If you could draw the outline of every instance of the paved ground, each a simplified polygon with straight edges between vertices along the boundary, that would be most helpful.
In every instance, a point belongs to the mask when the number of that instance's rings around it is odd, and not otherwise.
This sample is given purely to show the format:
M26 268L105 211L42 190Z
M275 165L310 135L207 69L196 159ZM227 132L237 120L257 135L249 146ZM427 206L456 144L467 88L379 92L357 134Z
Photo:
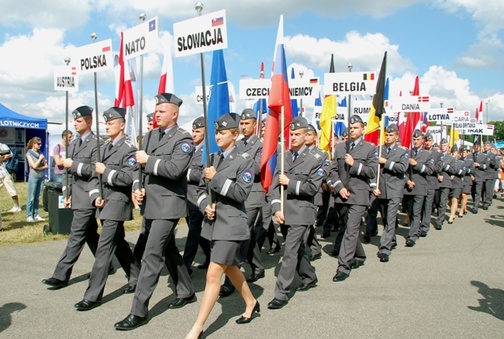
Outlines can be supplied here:
M393 252L390 263L380 263L376 256L378 237L365 247L368 258L364 266L352 272L350 278L340 283L331 282L338 262L326 254L315 263L319 280L318 287L306 292L297 292L283 310L269 311L266 306L273 296L273 291L280 255L266 257L266 277L250 287L262 306L261 316L248 325L237 325L234 321L245 309L238 294L219 300L207 324L206 335L212 338L399 338L504 338L504 228L503 203L497 200L487 212L481 209L478 215L469 214L450 225L446 224L442 231L431 230L427 238L421 238L414 248L405 248L403 238L408 230L402 226L399 230L399 247ZM87 248L76 265L69 287L58 291L50 291L39 281L50 276L65 245L65 240L0 249L1 292L0 297L0 338L121 338L160 337L183 338L197 315L200 301L178 310L167 310L167 305L174 297L171 285L167 287L167 277L165 271L151 301L150 323L131 332L116 332L112 325L129 314L132 295L120 295L126 280L121 270L109 277L103 305L89 312L77 312L72 305L81 300L87 285L86 277L94 259ZM199 300L204 287L204 271L196 270L193 275ZM185 238L186 226L179 226L177 237L181 246ZM334 235L326 241L322 241L326 253L330 251ZM135 243L138 233L134 232L127 235L129 241Z

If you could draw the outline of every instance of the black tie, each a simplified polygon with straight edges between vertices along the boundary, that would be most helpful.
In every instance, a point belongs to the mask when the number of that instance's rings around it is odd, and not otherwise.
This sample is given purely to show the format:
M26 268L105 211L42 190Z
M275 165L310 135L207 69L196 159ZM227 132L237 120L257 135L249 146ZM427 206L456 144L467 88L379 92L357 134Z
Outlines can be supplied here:
M299 155L297 151L294 151L293 156L293 162L296 161L296 160L298 156Z
M82 145L82 138L79 138L78 148L79 147Z
M353 150L355 146L355 142L352 142L350 145L350 151L354 151Z
M111 150L113 146L112 142L110 142L107 146L104 151L103 158L103 160L106 156Z
M418 153L418 149L417 148L414 152L414 156L416 157Z
M243 142L245 146L248 144L248 141L244 139L244 142Z
M477 152L474 152L473 155L474 162L476 162L477 156Z
M159 136L159 140L160 142L163 137L164 137L165 133L165 132L160 130Z
M387 147L387 154L389 154L391 149L391 147Z
M217 169L222 162L224 158L224 154L222 152L219 156L217 163L215 168Z

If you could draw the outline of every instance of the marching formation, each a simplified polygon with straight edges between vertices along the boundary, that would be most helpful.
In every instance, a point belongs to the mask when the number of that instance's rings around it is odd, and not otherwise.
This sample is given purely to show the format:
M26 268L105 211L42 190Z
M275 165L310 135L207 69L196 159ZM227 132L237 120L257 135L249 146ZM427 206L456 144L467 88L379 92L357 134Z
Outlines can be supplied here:
M98 148L99 142L91 130L93 109L85 105L72 111L76 135L62 164L69 174L63 182L65 205L73 210L71 232L65 249L51 277L41 281L53 290L67 287L75 263L87 242L95 258L83 300L75 304L77 311L88 311L101 305L108 274L113 270L112 261L115 254L126 274L129 285L122 292L134 294L131 309L126 317L113 326L118 330L131 330L147 323L150 300L165 264L175 285L176 297L167 307L173 310L197 301L191 275L195 256L200 246L206 258L197 269L207 269L206 282L199 312L187 338L202 338L205 323L217 300L238 291L245 302L245 312L236 320L237 324L249 324L261 310L259 302L253 295L248 285L265 277L265 269L261 259L263 244L269 239L269 255L281 251L277 228L283 237L283 257L278 272L273 295L267 305L269 309L280 309L288 305L292 289L302 292L315 288L319 279L312 262L321 257L321 247L317 240L316 226L322 226L322 239L337 231L331 255L339 258L332 281L339 282L349 279L352 270L364 265L367 257L361 242L368 242L378 234L377 216L380 211L383 227L377 257L380 262L390 262L395 246L401 245L395 235L399 212L406 213L404 224L411 227L404 246L412 248L422 238L427 236L432 224L436 230L441 230L446 220L450 224L470 211L476 214L479 208L487 209L492 203L495 183L501 169L501 160L494 146L475 144L473 150L463 146L453 151L445 138L437 145L429 133L413 132L411 150L399 145L397 125L386 127L383 145L377 146L363 139L364 123L358 115L352 116L340 143L334 142L331 155L316 148L317 129L300 116L290 123L290 143L288 151L278 147L276 168L270 187L262 188L260 168L264 122L258 121L254 110L246 109L240 114L230 113L220 116L213 126L205 126L205 118L194 119L192 135L177 125L182 100L173 94L163 93L156 96L156 111L148 116L148 131L142 140L139 150L124 132L126 110L114 106L103 113L108 140ZM134 250L125 240L124 221L131 220L134 207L139 205L142 217L142 228ZM202 164L205 128L212 128L220 151L207 156L206 163ZM180 218L187 218L188 232L183 254L177 249L174 233ZM245 278L241 268L250 265L251 274ZM296 273L301 277L302 283L293 287ZM473 209L468 208L468 195L472 195ZM102 231L99 235L97 219L101 221Z

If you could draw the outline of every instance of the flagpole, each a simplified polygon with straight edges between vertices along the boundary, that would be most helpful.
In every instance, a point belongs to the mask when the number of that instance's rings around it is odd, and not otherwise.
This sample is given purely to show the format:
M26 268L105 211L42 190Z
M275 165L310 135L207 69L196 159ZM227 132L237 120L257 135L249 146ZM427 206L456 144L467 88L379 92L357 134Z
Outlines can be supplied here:
M204 134L204 138L206 153L205 166L210 167L210 157L209 150L210 152L209 129L214 127L213 126L209 126L208 122L207 101L206 89L205 85L206 81L205 82L204 60L203 53L200 53L200 64L202 84L203 108L204 117L205 121L205 126L206 126ZM198 13L198 16L201 16L203 8L204 8L203 3L199 2L195 4L195 8ZM213 200L210 188L208 187L207 189L209 205L213 204Z
M95 70L94 75L94 83L95 105L96 127L97 150L97 162L101 162L101 151L99 125L99 119L98 100L97 77L97 73ZM99 187L98 186L99 193L99 197L102 198L103 197L102 188L102 175L98 173L98 177ZM91 38L95 43L97 38L97 33L93 33L91 34Z
M285 163L284 159L285 155L285 134L284 136L285 128L284 124L285 122L284 111L284 107L282 104L281 109L280 115L281 125L280 129L281 139L281 169L280 173L284 175L285 167ZM284 211L284 186L280 184L280 192L281 212L283 215Z
M129 106L131 119L132 129L132 131L138 131L136 126L134 113L133 106ZM140 149L142 136L136 135L138 136L134 136L136 140L135 141L135 145L136 145L138 149Z
M263 105L264 101L261 97L261 99L259 99L260 104L259 106L260 110L258 113L258 118L259 124L257 128L257 135L259 139L261 137L262 125L262 116L264 108ZM264 64L265 63L261 62L259 79L264 79Z
M348 96L348 112L347 119L348 137L346 143L346 153L349 154L350 152L350 141L351 143L350 136L350 120L352 105L352 97L350 93ZM349 166L345 164L345 167L347 175L345 186L348 185L349 177ZM349 72L352 72L353 65L350 62L347 67L348 67Z
M69 143L68 134L69 106L69 92L70 91L66 90L66 100L65 121L65 144L66 142L65 151L65 159L68 158L68 153ZM65 168L65 173L66 189L65 187L67 194L69 191L69 173L68 169ZM63 60L68 68L69 62L70 64L71 59L70 57L67 57Z
M140 63L139 80L140 84L139 89L138 107L139 111L138 138L138 149L142 149L143 129L143 123L142 125L143 116L142 111L143 113L143 54L140 54ZM139 165L138 178L139 182L138 185L138 189L142 189L143 185L142 180L142 165ZM146 19L146 15L142 12L139 16L140 21L143 23ZM133 113L131 109L132 119L133 117ZM135 127L135 123L133 126ZM127 62L129 61L124 61Z
M379 131L379 138L378 153L378 157L381 158L382 154L382 146L384 142L383 137L383 131L385 119L385 114L382 114L381 117ZM378 162L377 176L377 180L376 189L379 189L380 177L380 165Z

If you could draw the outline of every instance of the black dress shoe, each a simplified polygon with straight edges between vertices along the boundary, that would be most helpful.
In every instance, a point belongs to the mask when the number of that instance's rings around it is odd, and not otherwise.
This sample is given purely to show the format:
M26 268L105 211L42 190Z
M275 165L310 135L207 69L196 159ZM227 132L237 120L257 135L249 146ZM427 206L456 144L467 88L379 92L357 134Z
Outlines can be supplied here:
M239 318L236 321L237 324L243 324L250 323L254 317L255 312L256 313L260 313L260 305L258 301L256 301L256 304L255 304L250 317L244 317L243 315Z
M330 252L330 256L335 257L337 258L339 255L339 251L333 250Z
M489 206L487 205L483 205L482 209L483 207L483 210L488 210L489 208Z
M371 239L372 238L368 235L364 235L363 238L363 242L366 243L370 243Z
M265 277L265 271L263 270L257 274L253 273L246 278L246 281L250 283L251 282L255 282L260 279Z
M379 256L378 254L380 261L381 262L388 262L389 260L389 255L385 253L379 253Z
M268 255L272 255L280 251L281 247L279 246L274 247L270 248L267 252Z
M235 291L235 287L234 286L222 285L220 288L219 296L222 297L226 297L230 295Z
M420 236L421 237L427 237L427 232L425 231L421 231Z
M192 295L192 296L185 298L177 298L168 305L168 308L171 309L177 309L182 307L186 305L186 304L193 303L197 301L195 294Z
M338 271L334 277L333 278L333 282L340 282L346 280L349 276L350 275L340 271Z
M118 330L132 330L146 323L147 321L147 317L139 317L131 314L121 321L114 324L115 329Z
M286 300L280 300L275 298L269 302L268 305L268 309L280 309L284 307L284 306L288 304L288 301Z
M314 261L321 258L321 257L322 256L320 252L319 254L313 255L310 256L310 261Z
M391 247L392 250L396 248L397 247L397 243L395 242L394 242Z
M415 245L415 241L411 240L412 239L407 239L406 243L406 247L413 247Z
M129 285L124 289L122 290L123 294L129 294L134 293L136 289L136 285L132 286L129 286Z
M54 290L55 290L63 288L67 286L68 286L68 282L66 281L59 280L52 277L51 278L43 279L42 282L43 283L50 286L51 287L47 289Z
M437 230L441 230L442 229L442 225L436 225L433 227Z
M324 231L321 236L324 240L325 239L329 237L330 237L330 231Z
M296 291L307 291L312 288L315 287L318 282L318 279L316 279L311 282L307 284L305 283L303 283L296 288Z
M197 266L197 269L208 269L209 265L209 262L206 262Z
M352 269L356 269L359 268L359 267L364 265L364 261L356 260L350 265L351 270Z
M78 311L87 311L91 310L96 307L100 305L101 305L101 301L92 301L84 299L84 300L81 301L75 304L74 306L77 310Z
M473 209L472 213L474 214L478 214L478 209Z

